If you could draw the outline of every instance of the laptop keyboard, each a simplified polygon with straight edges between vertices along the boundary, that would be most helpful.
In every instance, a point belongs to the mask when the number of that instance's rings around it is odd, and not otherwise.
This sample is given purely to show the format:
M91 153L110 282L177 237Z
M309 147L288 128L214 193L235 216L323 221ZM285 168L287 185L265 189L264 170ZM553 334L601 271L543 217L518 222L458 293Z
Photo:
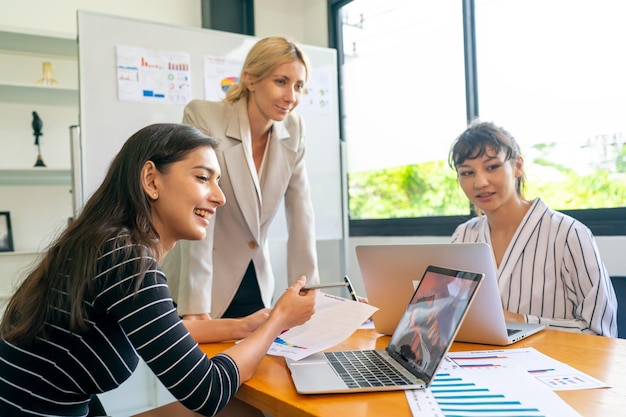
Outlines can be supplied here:
M373 350L360 351L324 352L330 363L346 384L351 388L366 387L411 385L415 384L400 373L400 372L386 362L379 353Z

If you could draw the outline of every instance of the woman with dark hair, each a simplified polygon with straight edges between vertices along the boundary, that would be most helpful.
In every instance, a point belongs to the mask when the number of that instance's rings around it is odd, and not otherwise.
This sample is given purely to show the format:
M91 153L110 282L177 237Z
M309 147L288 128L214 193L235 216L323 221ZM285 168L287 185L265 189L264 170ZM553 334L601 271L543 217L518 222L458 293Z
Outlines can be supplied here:
M180 315L188 319L203 318L245 317L271 305L275 287L268 241L269 229L283 201L288 232L287 251L287 279L290 284L305 274L310 284L319 282L318 273L314 215L305 163L305 134L303 120L295 111L305 91L305 85L310 75L308 60L298 45L282 37L270 37L259 40L250 50L244 62L238 82L230 87L222 101L192 100L184 109L183 123L192 125L220 141L217 157L222 170L221 185L229 204L218 212L204 240L179 243L164 261L162 265L170 280L170 285ZM197 340L203 340L192 331Z
M230 401L242 381L249 379L277 335L284 329L304 323L310 318L314 307L314 292L299 293L306 280L303 276L283 294L269 315L247 339L210 359L200 350L180 319L170 296L165 276L158 266L159 260L181 239L203 239L211 218L226 199L219 186L220 169L214 150L216 141L190 126L174 124L157 124L143 128L130 137L113 161L103 182L86 204L81 213L52 244L9 301L0 325L0 415L26 415L87 416L91 395L115 389L132 374L141 357L175 398L187 408L203 415L215 415Z
M569 216L549 208L541 198L527 200L524 196L524 161L516 140L504 129L488 122L475 121L453 142L448 162L457 172L459 184L479 215L457 227L452 237L452 242L482 242L490 245L493 252L506 321L516 322L542 323L553 329L617 337L617 300L607 271L602 261L593 235L585 225Z

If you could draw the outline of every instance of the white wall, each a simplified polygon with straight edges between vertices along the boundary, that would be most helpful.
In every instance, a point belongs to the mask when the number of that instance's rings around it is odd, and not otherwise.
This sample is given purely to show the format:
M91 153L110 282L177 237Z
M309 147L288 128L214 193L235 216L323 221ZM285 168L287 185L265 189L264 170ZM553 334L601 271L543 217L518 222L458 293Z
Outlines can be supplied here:
M16 31L54 33L65 35L76 35L76 9L85 10L151 21L194 27L201 27L201 0L81 0L0 0L0 27L12 28ZM319 46L328 46L326 0L255 0L255 36L264 37L274 35L288 36L301 43Z
M30 33L56 33L66 35L76 35L76 10L84 10L159 22L196 27L201 27L200 0L63 0L21 0L17 1L9 0L0 0L0 27L6 27Z
M255 0L255 36L263 37L280 35L290 37L300 43L324 47L328 47L327 4L327 0L301 0L297 1L283 0Z

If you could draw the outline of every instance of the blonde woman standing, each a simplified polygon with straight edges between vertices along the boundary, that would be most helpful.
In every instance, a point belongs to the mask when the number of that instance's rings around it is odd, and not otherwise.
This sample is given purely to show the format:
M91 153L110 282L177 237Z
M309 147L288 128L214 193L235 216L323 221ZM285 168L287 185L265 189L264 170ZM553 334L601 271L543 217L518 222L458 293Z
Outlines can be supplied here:
M293 112L299 103L309 74L309 64L303 52L296 44L282 37L270 37L258 41L247 54L238 83L229 89L224 100L220 102L193 100L185 107L183 123L192 125L220 141L216 152L223 173L220 183L226 197L226 205L217 213L204 240L179 243L164 261L163 268L167 272L180 315L188 319L195 318L243 317L271 306L275 283L267 240L269 228L283 200L288 226L287 259L288 283L292 283L305 274L308 283L319 282L315 241L314 216L305 164L305 135L302 118Z

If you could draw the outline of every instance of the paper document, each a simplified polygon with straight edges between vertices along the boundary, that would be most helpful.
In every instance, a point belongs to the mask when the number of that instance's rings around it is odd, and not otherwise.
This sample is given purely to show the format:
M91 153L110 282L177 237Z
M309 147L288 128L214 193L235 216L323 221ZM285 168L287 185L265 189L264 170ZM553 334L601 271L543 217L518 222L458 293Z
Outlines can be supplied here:
M429 388L424 390L409 390L405 393L413 416L426 417L463 416L500 416L533 417L539 416L550 417L582 417L555 393L541 384L522 368L509 367L494 369L455 369L438 373Z
M298 360L341 343L363 324L378 308L371 305L328 294L318 290L316 296L315 312L309 321L302 325L290 329L280 335L272 344L267 353L271 355L282 356Z
M566 364L556 360L532 348L520 348L518 349L505 349L478 351L456 352L449 352L440 368L440 372L455 369L495 369L509 367L518 367L524 369L535 379L553 390L570 390L604 388L610 386Z

